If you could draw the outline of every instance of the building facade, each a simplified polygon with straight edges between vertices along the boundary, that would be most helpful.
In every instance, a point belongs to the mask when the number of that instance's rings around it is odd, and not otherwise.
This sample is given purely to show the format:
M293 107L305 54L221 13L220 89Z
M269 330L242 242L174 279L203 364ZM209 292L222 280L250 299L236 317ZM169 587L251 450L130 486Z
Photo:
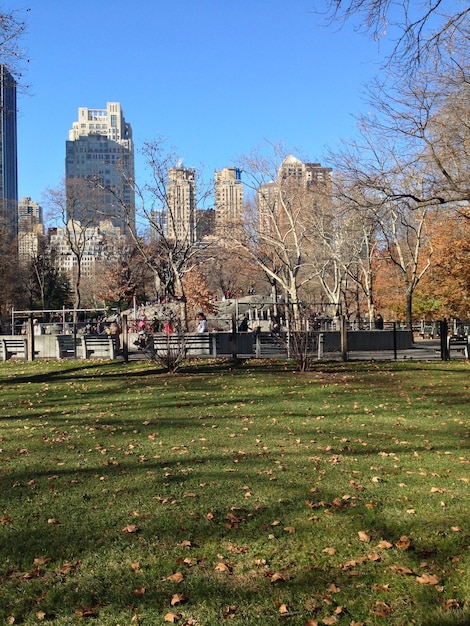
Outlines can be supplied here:
M83 107L78 108L78 121L74 122L66 146L67 219L78 220L85 226L98 226L101 221L109 220L124 233L135 226L134 162L134 150L131 125L125 121L121 105L116 102L108 102L105 109L91 109Z
M14 237L18 233L17 214L18 192L17 157L17 114L16 91L16 82L5 65L0 65L0 217Z
M197 218L196 205L196 196L195 171L192 169L181 167L170 168L168 175L167 200L167 235L168 239L188 243L194 243L196 240L196 222Z
M37 203L32 201L30 197L25 196L18 202L18 250L20 262L25 263L36 257L40 252L41 246L45 244L45 238L42 207Z
M232 227L241 223L243 219L244 209L244 195L240 169L228 167L215 172L214 191L214 201L216 228L220 229Z
M281 164L277 173L277 180L262 185L257 191L258 225L261 232L268 233L274 229L279 237L292 230L294 223L301 224L306 228L309 220L320 210L320 204L324 207L331 197L332 169L323 167L318 163L305 163L292 155L288 155Z

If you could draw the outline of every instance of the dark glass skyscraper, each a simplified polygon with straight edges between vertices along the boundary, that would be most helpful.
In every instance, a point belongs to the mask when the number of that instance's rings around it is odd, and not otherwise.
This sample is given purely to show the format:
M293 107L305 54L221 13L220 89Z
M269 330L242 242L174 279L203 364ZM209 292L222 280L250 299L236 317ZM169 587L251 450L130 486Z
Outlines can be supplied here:
M17 114L16 91L16 82L5 65L0 65L0 217L11 231L13 235L17 234L18 178L17 171Z

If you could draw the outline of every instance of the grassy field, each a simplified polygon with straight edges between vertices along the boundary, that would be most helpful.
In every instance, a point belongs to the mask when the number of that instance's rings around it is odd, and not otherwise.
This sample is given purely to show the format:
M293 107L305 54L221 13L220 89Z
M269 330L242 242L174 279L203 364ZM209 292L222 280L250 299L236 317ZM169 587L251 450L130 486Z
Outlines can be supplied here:
M410 363L322 363L304 375L277 364L248 364L233 370L228 363L202 363L175 375L164 374L153 363L64 362L0 363L1 393L0 624L71 624L89 623L106 626L177 624L186 626L241 625L419 625L426 626L470 624L470 542L469 367L466 362Z

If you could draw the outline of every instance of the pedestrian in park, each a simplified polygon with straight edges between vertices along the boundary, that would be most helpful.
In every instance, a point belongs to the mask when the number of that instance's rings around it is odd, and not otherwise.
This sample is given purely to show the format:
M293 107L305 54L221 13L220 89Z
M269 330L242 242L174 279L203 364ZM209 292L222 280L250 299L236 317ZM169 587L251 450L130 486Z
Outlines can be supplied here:
M205 317L204 313L200 312L201 313L198 313L196 317L197 323L197 330L196 328L197 333L203 333L208 331L208 326L206 317Z

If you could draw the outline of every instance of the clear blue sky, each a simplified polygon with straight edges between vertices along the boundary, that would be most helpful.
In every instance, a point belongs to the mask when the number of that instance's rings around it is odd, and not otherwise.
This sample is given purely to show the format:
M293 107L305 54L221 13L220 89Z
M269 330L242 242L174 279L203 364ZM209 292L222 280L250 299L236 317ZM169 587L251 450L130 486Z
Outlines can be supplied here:
M351 24L341 30L322 27L322 19L313 9L325 6L321 0L87 0L16 0L14 6L27 8L27 32L22 42L29 58L23 82L30 86L19 98L18 137L19 197L26 195L41 203L45 189L57 187L64 176L65 142L79 107L104 108L109 100L121 102L126 120L132 124L136 155L136 177L142 182L145 178L142 160L138 155L143 142L164 135L188 167L203 167L207 174L235 163L236 158L267 141L284 143L290 151L327 165L325 151L356 132L354 116L365 109L362 100L363 84L376 73L382 50L369 38L354 32Z

